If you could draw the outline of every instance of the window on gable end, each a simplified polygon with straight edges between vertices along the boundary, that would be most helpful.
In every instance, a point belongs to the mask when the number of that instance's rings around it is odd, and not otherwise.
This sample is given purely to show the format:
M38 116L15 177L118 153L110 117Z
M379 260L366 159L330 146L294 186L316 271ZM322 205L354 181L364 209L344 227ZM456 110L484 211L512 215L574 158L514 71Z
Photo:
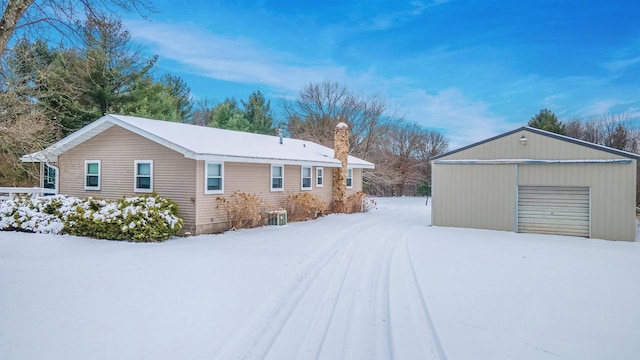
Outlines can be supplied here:
M85 160L85 165L84 188L86 190L101 190L101 160Z
M153 190L153 160L134 160L134 192L138 192L151 193Z

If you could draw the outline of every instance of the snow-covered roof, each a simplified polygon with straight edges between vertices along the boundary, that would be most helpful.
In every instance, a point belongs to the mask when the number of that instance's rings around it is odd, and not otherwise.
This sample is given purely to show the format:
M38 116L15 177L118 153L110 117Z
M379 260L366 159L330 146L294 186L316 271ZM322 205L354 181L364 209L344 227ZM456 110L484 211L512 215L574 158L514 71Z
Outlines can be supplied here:
M334 158L334 150L310 141L286 138L281 145L278 136L263 135L166 121L156 120L132 116L108 114L43 150L39 152L23 156L22 161L28 162L57 161L57 156L65 152L115 125L123 128L183 154L188 158L199 160L225 161L259 163L271 163L309 165L332 167L341 167L341 162ZM348 167L372 169L374 164L353 156L348 156Z

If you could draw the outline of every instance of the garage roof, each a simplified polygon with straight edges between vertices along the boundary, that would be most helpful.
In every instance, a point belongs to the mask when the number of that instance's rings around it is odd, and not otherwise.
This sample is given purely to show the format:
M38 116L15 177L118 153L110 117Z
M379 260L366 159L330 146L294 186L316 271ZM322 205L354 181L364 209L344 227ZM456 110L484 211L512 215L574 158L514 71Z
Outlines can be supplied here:
M438 155L429 160L436 160L462 151L487 143L513 134L524 130L541 135L594 149L620 156L626 157L631 159L640 160L640 155L633 153L616 149L609 147L581 140L558 134L527 126L523 126L514 130L501 134L479 142Z

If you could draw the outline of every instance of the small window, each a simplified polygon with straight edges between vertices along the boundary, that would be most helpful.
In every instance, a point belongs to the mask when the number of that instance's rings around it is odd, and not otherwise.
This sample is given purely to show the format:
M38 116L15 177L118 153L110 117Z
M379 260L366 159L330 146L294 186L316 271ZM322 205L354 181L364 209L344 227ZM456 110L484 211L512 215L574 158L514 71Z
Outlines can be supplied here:
M84 190L100 190L101 162L100 160L85 160L85 175Z
M207 162L205 172L205 194L220 194L224 192L223 180L224 172L224 167L222 163L213 163Z
M323 187L323 168L321 167L317 167L316 170L316 187Z
M303 166L301 168L301 189L304 190L311 190L312 188L312 168Z
M347 188L352 188L353 182L353 169L347 169L346 176L346 184Z
M271 168L271 191L283 191L284 187L284 166L282 165L272 165Z
M153 191L153 160L134 160L134 175L135 177L134 192L147 192L149 193Z

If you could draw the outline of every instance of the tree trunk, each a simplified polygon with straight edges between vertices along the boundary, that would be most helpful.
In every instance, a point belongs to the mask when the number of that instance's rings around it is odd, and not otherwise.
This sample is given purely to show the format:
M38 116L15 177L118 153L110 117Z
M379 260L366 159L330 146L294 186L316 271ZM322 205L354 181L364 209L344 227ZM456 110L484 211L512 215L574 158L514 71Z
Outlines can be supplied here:
M10 0L3 12L2 17L0 20L0 59L3 55L6 50L8 42L15 30L18 22L28 8L35 0Z

